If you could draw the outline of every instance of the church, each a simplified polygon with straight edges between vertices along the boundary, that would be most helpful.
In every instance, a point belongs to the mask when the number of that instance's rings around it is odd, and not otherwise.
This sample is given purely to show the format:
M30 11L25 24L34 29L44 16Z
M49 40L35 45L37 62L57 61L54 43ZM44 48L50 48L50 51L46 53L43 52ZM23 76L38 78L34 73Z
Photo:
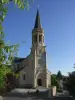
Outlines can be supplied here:
M30 54L25 58L15 58L15 59L12 66L13 70L17 73L19 73L18 82L19 87L23 87L21 88L28 87L35 88L39 86L42 86L48 88L50 85L51 87L51 72L48 70L47 65L47 61L46 63L47 58L46 53L46 47L44 43L44 31L42 27L40 21L40 17L39 12L37 9L36 20L35 18L35 23L34 27L32 31L32 45Z

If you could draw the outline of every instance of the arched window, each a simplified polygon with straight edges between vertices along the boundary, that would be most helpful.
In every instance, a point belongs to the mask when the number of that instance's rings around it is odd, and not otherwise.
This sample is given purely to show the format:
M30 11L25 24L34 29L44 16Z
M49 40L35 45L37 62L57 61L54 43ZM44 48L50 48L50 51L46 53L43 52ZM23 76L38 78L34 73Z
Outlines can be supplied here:
M35 35L34 38L34 42L37 42L37 35Z
M39 35L39 42L43 41L42 40L42 35Z

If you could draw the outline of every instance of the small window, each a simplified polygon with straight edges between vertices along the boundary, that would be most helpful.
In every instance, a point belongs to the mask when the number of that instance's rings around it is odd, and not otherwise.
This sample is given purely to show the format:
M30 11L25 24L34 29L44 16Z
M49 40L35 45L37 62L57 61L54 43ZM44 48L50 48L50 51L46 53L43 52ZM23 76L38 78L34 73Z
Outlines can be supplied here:
M25 74L23 74L23 80L25 80Z
M37 35L35 35L34 38L34 42L37 42Z
M43 41L42 40L42 35L39 35L39 42Z

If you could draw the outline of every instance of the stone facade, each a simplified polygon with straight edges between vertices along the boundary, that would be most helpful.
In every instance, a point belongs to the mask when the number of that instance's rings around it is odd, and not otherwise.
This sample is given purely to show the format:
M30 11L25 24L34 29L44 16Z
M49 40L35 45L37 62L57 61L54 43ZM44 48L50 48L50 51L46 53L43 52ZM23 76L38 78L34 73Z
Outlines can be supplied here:
M29 54L26 58L18 60L15 61L19 63L17 63L19 67L16 69L19 71L16 71L20 73L19 77L18 81L19 79L19 87L31 87L36 88L38 86L42 86L47 87L51 85L51 72L47 70L47 66L46 61L47 57L46 56L46 51L44 43L44 32L42 27L41 29L40 18L38 10L37 12L36 19L34 29L33 27L32 34L32 46L31 50L30 55ZM16 66L16 63L13 63L13 66Z

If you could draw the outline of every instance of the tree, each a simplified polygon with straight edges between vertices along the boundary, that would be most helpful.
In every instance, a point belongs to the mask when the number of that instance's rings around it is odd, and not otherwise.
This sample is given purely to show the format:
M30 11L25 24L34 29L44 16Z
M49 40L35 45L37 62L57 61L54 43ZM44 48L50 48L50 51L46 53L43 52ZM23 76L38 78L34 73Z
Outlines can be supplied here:
M70 73L69 73L68 77L64 85L65 85L66 89L70 92L69 93L75 97L75 71L74 71Z
M58 71L57 76L56 76L58 80L61 80L62 79L62 75L61 71Z
M8 9L7 10L8 6L8 5L11 1L12 2L18 6L18 8L22 8L22 9L30 7L29 6L29 0L0 0L0 88L4 88L6 83L5 82L5 78L7 73L13 73L11 69L9 68L11 67L8 67L9 64L10 66L13 60L15 55L16 57L17 53L19 44L18 46L18 44L13 45L9 45L11 44L9 43L6 44L4 40L4 33L2 24L4 20L4 19L6 16Z
M59 88L59 83L56 77L56 75L51 75L51 84L52 86L56 86L58 91Z

